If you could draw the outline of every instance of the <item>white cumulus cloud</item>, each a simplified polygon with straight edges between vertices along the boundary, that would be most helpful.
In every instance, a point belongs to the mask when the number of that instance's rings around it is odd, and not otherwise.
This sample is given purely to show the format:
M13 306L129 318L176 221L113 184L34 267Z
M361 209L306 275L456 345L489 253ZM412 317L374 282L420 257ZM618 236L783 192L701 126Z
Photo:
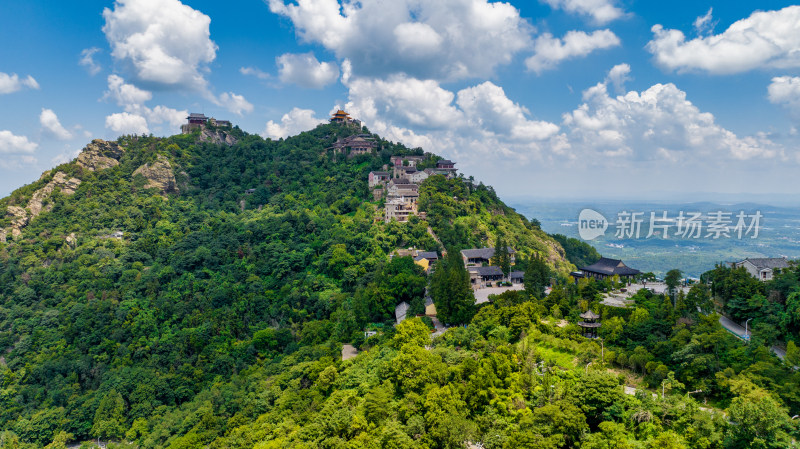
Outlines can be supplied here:
M389 2L345 2L341 4L336 0L308 0L287 4L282 0L267 0L271 11L291 20L302 41L320 44L342 60L350 59L354 74L360 76L379 77L401 72L415 78L424 79L451 80L492 75L496 66L510 63L514 55L530 46L533 28L511 4L484 0L441 0L426 2L415 0L397 0Z
M279 124L271 120L267 122L265 129L262 135L265 138L270 138L275 139L288 137L313 128L326 121L315 117L314 110L302 109L295 107L289 112L283 115Z
M507 97L503 89L491 82L486 82L454 92L444 89L434 80L421 80L400 75L396 75L386 79L356 78L348 81L349 100L345 107L353 116L363 120L372 131L412 147L422 147L457 159L462 162L477 161L500 154L504 156L503 160L518 161L541 157L541 150L557 139L558 125L545 121L532 119L528 110Z
M247 76L254 76L259 79L265 80L271 78L271 75L257 68L253 67L240 67L240 73Z
M781 76L772 78L770 85L768 87L768 98L770 102L784 106L796 115L800 116L800 77Z
M177 110L160 105L150 108L144 104L152 99L152 93L127 82L120 76L113 74L108 77L108 89L105 93L103 99L112 100L118 105L123 107L128 116L121 116L111 120L116 127L109 126L108 118L106 122L107 127L115 131L119 129L131 129L126 125L118 125L119 123L128 122L135 124L134 129L147 129L147 123L154 124L168 123L172 129L178 128L184 121L189 112L185 110ZM146 119L145 127L142 127L139 118ZM134 132L135 135L141 132Z
M240 116L244 113L248 113L252 112L254 108L252 104L247 101L244 96L235 94L231 92L227 92L222 94L217 98L216 103L224 107L233 113Z
M535 51L534 55L526 59L525 64L529 70L539 73L547 69L552 69L564 60L579 57L583 57L596 50L620 46L620 40L612 31L605 29L588 33L581 31L570 31L561 39L553 37L550 33L546 33L536 39L534 46Z
M800 68L800 6L790 6L780 10L770 11L756 11L747 18L737 21L721 34L702 36L687 41L683 31L672 29L665 29L660 25L653 25L652 30L654 37L647 45L647 49L654 55L656 63L669 70L686 71L697 70L717 74L727 74L738 73L764 67L783 68Z
M132 84L126 83L124 79L116 74L112 74L107 78L108 86L108 90L104 93L104 98L114 100L120 106L140 105L152 99L152 93L141 89Z
M629 76L631 69L630 65L625 63L624 63L613 66L608 73L607 80L612 84L614 88L617 93L624 93L625 89L625 83L630 80Z
M58 154L51 159L51 164L56 165L67 163L78 157L82 150L81 148L76 150L68 150Z
M557 9L561 9L569 13L589 16L597 23L604 24L624 16L625 12L620 8L615 5L613 1L605 0L542 0L552 8Z
M0 153L8 154L33 153L38 148L38 144L29 140L26 136L18 136L7 130L0 130Z
M126 112L112 114L106 117L105 123L105 127L119 134L149 134L149 130L147 120L143 116Z
M61 140L68 140L73 137L72 133L63 127L54 111L50 109L43 108L40 114L40 124L47 133Z
M693 25L697 33L700 35L708 34L712 32L716 24L713 20L713 8L709 8L709 9L705 15L697 17L693 23Z
M558 126L550 122L529 120L527 116L529 111L508 98L501 87L488 81L476 86L467 88L458 92L457 103L466 116L468 126L474 126L498 136L507 136L512 139L524 141L541 140L554 136L559 130Z
M358 116L371 122L373 117L382 119L404 127L433 128L446 128L463 120L463 114L452 104L455 97L454 93L440 87L436 81L411 78L404 75L395 75L385 79L360 78L352 79L348 85L350 100L346 107Z
M284 83L288 83L295 84L302 87L319 89L336 81L339 75L339 70L338 65L334 62L319 62L311 52L303 54L284 54L276 58L280 80Z
M96 47L93 47L82 50L81 57L79 61L79 65L85 67L89 74L93 76L99 73L102 69L100 65L94 60L94 55L100 51L100 49Z
M30 75L24 78L20 78L16 73L9 74L0 72L0 94L7 94L16 92L25 87L32 89L39 89L40 87L37 81Z
M148 123L158 124L165 123L169 124L172 128L176 128L185 122L188 115L188 110L178 110L159 105L158 105L153 108L144 108L143 111L147 119Z
M103 12L105 23L102 29L112 49L112 57L130 69L135 78L140 81L175 87L185 87L201 90L207 89L207 82L204 76L208 64L215 60L217 47L210 37L210 17L176 0L116 0L112 9L105 8Z
M782 156L782 149L764 135L741 137L717 124L711 113L701 111L686 98L686 93L672 84L655 84L643 92L630 91L624 95L613 97L609 95L605 83L601 83L584 91L584 103L572 112L564 114L563 121L568 133L573 150L586 154L584 158L624 157L636 160L654 160L668 156L668 160L677 159L700 161L745 160L755 158L773 158Z

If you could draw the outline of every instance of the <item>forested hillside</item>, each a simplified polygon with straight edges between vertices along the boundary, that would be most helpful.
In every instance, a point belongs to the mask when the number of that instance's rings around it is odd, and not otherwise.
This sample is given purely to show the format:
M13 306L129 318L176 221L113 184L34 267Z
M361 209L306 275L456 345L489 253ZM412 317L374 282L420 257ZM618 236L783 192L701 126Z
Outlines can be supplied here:
M430 219L384 224L367 188L367 174L389 162L389 155L423 153L380 139L378 154L345 159L327 150L337 138L356 132L347 126L325 125L286 140L272 141L234 129L227 131L210 126L205 132L164 138L125 136L114 142L94 141L75 161L57 167L0 201L3 241L0 245L0 429L5 429L0 444L46 445L59 435L72 442L94 438L135 441L146 447L163 447L195 427L194 415L209 430L203 441L224 434L235 422L225 423L232 415L254 417L262 405L246 404L244 397L220 392L245 385L258 395L269 394L255 378L272 384L271 374L305 369L338 354L341 343L362 344L365 325L389 326L397 302L420 298L426 282L424 272L401 258L389 264L388 253L398 248L415 247L439 252L443 250L428 231L428 226L451 251L473 246L491 246L500 232L523 258L534 255L545 260L557 274L571 270L560 245L500 201L490 187L435 175L423 185L420 207ZM233 414L226 419L216 415L219 406Z
M640 289L627 309L602 305L603 295L627 287L616 279L574 281L569 271L600 256L587 245L558 235L555 240L499 201L493 189L466 179L431 176L419 186L419 208L427 217L386 223L367 186L368 172L382 169L391 155L424 153L379 139L377 153L348 159L327 149L338 139L357 131L347 126L325 125L279 142L209 125L199 133L163 138L127 135L116 142L93 141L76 160L45 173L40 180L1 200L0 238L0 448L57 448L75 444L130 448L631 448L786 448L799 437L800 389L797 306L800 293L800 267L795 264L764 285L741 270L717 269L688 291L655 294ZM517 270L524 271L524 288L490 296L487 303L476 305L459 249L486 246L515 249ZM754 317L754 335L748 345L720 326L715 310L725 310L735 318ZM440 258L430 274L410 258L389 255L409 247L438 252ZM431 318L411 318L423 312L426 287L435 300L439 318L455 326L431 334ZM586 338L580 324L589 310L601 314L600 339ZM394 308L402 301L411 304L407 319L394 328ZM782 339L788 344L785 360L778 359L768 348ZM352 345L359 355L343 361L343 344ZM509 264L508 251L496 251L497 266Z

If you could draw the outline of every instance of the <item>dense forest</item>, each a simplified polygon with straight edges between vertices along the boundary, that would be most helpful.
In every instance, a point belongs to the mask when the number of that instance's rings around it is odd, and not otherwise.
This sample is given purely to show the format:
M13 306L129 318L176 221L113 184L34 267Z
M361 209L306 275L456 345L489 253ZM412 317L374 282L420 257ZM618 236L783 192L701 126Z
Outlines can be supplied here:
M167 138L125 136L67 164L57 167L0 201L0 208L27 211L25 221L10 213L0 219L0 229L14 229L0 245L0 448L61 448L82 442L86 448L100 441L116 447L169 448L459 448L690 448L789 447L798 430L791 416L800 412L800 374L796 373L800 268L789 269L769 285L744 280L741 272L720 267L713 273L713 289L699 283L686 294L658 295L642 290L628 309L600 305L601 293L623 287L617 280L576 282L568 275L575 265L594 262L600 255L583 242L545 234L537 225L503 204L491 187L462 178L431 177L420 186L419 208L427 218L385 223L381 220L382 201L374 201L367 185L368 173L388 165L390 155L424 153L379 138L376 154L345 158L329 150L335 140L358 131L344 125L323 125L297 136L276 141L234 130L209 129L221 144L198 133ZM516 250L515 270L525 271L525 289L491 297L492 302L476 306L458 251L463 248L506 245ZM427 289L451 328L431 339L430 319L410 318L394 327L394 307L405 300L421 315ZM753 341L747 346L719 325L715 309L738 316L760 312ZM395 250L412 247L442 255L431 275L407 257L389 257ZM587 309L602 314L601 339L585 339L576 323ZM774 356L767 347L779 339L790 342L785 363ZM342 361L342 344L352 344L361 354Z

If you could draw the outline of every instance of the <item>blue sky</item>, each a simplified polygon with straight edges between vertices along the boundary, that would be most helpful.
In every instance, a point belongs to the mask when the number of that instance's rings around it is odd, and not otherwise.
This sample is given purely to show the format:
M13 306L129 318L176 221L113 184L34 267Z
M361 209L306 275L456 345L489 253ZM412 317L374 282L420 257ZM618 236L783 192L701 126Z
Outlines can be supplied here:
M295 134L327 118L332 109L342 106L380 135L453 158L464 173L494 186L501 194L515 197L632 198L661 199L678 196L709 197L715 194L798 194L800 185L795 179L800 163L797 129L800 110L800 6L775 1L741 2L570 0L495 2L484 0L367 0L343 4L334 0L247 0L238 2L158 0L52 2L3 2L0 12L0 82L0 196L36 179L41 172L71 158L93 138L113 139L127 133L175 134L188 111L229 119L248 132L274 138Z

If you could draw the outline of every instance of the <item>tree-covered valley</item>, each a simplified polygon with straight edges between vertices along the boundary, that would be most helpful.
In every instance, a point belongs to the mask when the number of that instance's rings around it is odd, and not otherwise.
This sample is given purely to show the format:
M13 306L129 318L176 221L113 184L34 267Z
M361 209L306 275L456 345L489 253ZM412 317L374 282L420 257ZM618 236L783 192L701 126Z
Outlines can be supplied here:
M95 142L74 161L58 166L0 201L5 241L0 244L0 447L23 448L102 444L128 448L460 448L789 448L798 434L794 415L800 413L800 352L796 347L800 269L795 265L767 285L747 281L743 274L721 267L711 273L715 288L698 283L685 295L656 295L642 289L631 308L621 309L600 305L601 293L622 287L615 280L574 282L568 273L600 255L589 246L562 236L550 236L501 201L492 188L468 179L431 176L419 186L419 207L426 217L385 223L381 216L383 200L374 201L367 184L368 173L387 166L392 155L423 155L423 151L380 139L375 153L346 158L329 150L334 141L357 131L331 123L286 139L267 140L232 129L168 137L124 136L116 142ZM525 289L501 294L476 307L458 250L497 245L501 242L517 251L515 270L525 271ZM760 313L764 337L745 345L719 325L714 307L742 315ZM408 301L414 315L423 315L426 289L433 296L441 321L452 326L432 339L429 318L410 318L395 327L395 305ZM396 250L412 247L441 254L431 275L407 257L388 257ZM589 308L602 315L601 339L585 339L576 323ZM790 344L785 361L778 360L768 349L778 338ZM342 344L354 345L360 355L342 361Z

